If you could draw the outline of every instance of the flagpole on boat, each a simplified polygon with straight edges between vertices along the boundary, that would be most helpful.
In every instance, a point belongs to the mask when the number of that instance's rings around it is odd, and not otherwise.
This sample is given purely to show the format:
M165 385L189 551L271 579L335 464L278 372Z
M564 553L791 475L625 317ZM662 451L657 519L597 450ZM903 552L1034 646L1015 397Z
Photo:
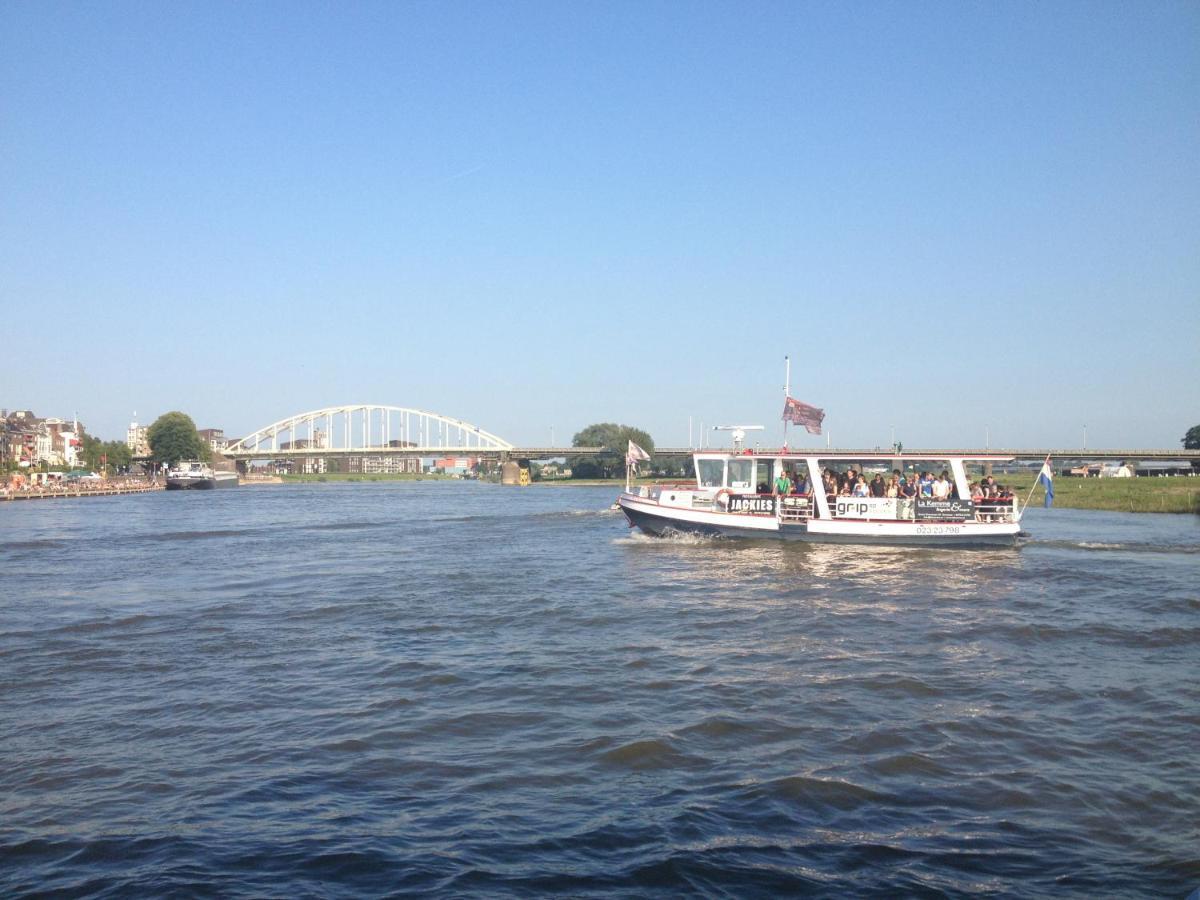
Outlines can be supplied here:
M1025 502L1021 509L1020 514L1022 516L1032 498L1034 492L1040 480L1042 470L1039 470L1039 474L1035 479ZM1043 467L1047 467L1051 456L1048 454L1044 462Z
M786 415L787 409L787 402L790 396L790 356L785 354L785 384L784 388L785 398L785 414L783 422L783 447L787 446L788 419Z

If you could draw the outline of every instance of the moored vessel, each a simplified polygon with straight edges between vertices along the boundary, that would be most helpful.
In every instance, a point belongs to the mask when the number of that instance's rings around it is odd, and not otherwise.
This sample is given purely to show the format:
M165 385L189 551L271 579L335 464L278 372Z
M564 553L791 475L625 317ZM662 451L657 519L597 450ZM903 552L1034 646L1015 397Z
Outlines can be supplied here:
M235 487L239 485L238 475L234 472L217 472L201 461L180 461L166 473L166 490L206 490L229 487Z
M1012 461L1012 457L996 455L971 456L733 450L694 453L695 481L628 488L616 501L631 525L650 535L690 534L799 541L948 546L1013 546L1021 533L1021 510L1015 497L984 474L973 485L968 470Z

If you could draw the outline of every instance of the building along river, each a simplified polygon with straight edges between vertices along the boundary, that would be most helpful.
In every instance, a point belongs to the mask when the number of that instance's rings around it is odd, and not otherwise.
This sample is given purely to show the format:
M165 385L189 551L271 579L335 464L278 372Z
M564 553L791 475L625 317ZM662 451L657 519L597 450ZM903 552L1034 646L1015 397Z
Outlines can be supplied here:
M658 540L633 536L610 506L613 489L535 490L456 481L376 484L301 484L0 506L0 894L285 896L443 893L459 896L854 895L1183 896L1200 886L1196 750L1200 724L1199 521L1197 517L1031 509L1026 547L986 551Z

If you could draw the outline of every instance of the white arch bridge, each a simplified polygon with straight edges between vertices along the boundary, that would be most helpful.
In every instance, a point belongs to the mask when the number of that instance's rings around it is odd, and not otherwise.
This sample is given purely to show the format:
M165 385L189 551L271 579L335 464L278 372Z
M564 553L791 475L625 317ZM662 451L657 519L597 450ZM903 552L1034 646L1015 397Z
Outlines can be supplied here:
M243 460L342 455L448 455L495 456L508 455L517 449L511 443L470 423L431 412L408 407L357 404L327 408L293 415L261 428L234 442L221 452L230 459Z

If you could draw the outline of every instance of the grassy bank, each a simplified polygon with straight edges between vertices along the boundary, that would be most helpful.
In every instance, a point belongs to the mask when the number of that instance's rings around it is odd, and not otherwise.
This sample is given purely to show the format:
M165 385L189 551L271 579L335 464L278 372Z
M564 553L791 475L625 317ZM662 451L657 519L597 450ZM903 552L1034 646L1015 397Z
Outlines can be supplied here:
M1071 478L1059 476L1055 479L1055 507L1126 512L1200 513L1200 477L1129 478ZM453 480L453 476L434 474L331 474L321 475L281 475L282 482L367 482ZM619 492L625 483L623 479L572 479L537 481L532 486L586 487L605 486ZM1036 473L1022 472L1015 474L996 473L996 481L1007 486L1024 502L1036 478ZM1032 504L1042 504L1043 494L1040 485L1034 492ZM654 484L654 479L635 479L635 485Z
M1200 513L1200 477L1087 478L1055 476L1055 507L1131 512ZM996 481L1010 487L1023 503L1036 478L1035 473L1023 473L1011 475L996 473ZM1040 486L1034 492L1032 503L1040 505L1043 501L1043 492Z
M1055 507L1126 512L1200 513L1200 477L1086 478L1055 476ZM996 482L1008 486L1024 503L1036 478L1036 473L1022 472L1015 474L996 473ZM623 479L606 480L552 481L539 484L587 485L604 485L619 489L624 485ZM1040 485L1034 492L1031 504L1040 505L1044 500ZM638 479L635 484L651 484L651 480Z

